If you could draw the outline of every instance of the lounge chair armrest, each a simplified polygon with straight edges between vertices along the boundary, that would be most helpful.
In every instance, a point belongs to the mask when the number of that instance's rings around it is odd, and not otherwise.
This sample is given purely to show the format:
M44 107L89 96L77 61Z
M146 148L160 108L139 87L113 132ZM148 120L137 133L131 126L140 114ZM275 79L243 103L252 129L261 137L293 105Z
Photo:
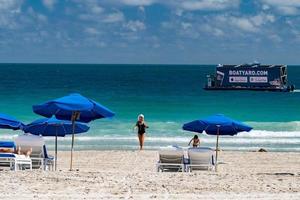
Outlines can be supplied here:
M49 156L44 159L54 160L55 157L51 155L47 155Z

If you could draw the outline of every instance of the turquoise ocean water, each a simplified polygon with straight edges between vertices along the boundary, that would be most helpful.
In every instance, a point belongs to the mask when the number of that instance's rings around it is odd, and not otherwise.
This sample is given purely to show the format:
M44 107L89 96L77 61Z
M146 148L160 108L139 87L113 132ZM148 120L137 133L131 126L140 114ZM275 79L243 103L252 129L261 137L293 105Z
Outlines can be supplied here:
M137 143L136 133L132 129L138 114L143 113L150 127L147 134L146 143L146 148L155 149L161 146L176 144L186 146L193 133L182 131L181 127L183 123L217 113L222 113L231 117L245 122L253 126L254 130L249 133L243 133L233 137L222 137L220 141L222 149L239 150L255 150L262 147L274 151L300 151L300 89L292 93L245 91L206 91L202 89L206 74L213 73L215 66L211 65L85 65L63 64L0 64L0 112L12 115L24 122L28 123L38 118L32 111L32 105L40 103L75 92L78 92L99 102L117 113L115 118L98 120L91 123L91 128L89 132L76 137L75 146L77 150L88 149L137 149ZM288 66L289 82L300 87L300 66ZM0 130L0 139L12 139L21 132L16 131ZM59 149L64 150L70 149L70 137L59 138ZM215 143L215 137L205 135L201 135L203 145L213 147ZM53 138L46 138L47 145L53 149Z

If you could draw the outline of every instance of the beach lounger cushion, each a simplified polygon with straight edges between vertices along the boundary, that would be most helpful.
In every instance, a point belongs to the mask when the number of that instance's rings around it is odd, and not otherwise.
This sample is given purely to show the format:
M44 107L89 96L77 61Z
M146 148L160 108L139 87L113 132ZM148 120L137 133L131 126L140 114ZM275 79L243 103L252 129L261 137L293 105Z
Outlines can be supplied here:
M213 168L214 161L213 160L213 150L209 148L191 148L189 149L188 150L189 164L186 165L186 170L188 171L205 169L210 170Z
M52 156L48 155L44 140L42 137L33 135L20 135L22 136L18 136L15 140L18 147L22 147L20 148L25 151L32 149L32 153L31 153L30 157L32 161L33 168L38 169L42 169L46 170L51 168L53 170L54 162L53 163L54 158Z
M0 148L4 148L15 149L16 147L14 142L12 141L0 141Z
M161 171L172 170L180 171L184 172L184 153L182 149L171 147L173 148L161 148L159 151L159 160L157 164L157 171Z

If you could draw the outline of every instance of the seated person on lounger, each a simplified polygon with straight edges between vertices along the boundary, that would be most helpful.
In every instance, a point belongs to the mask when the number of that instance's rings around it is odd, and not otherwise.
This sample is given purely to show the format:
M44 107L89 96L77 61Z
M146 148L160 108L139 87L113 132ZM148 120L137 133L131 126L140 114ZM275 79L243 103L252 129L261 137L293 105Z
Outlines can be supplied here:
M200 140L197 135L194 135L194 136L190 141L188 145L190 145L192 142L193 147L196 148L199 146L200 146Z
M21 147L19 147L15 150L13 150L9 148L0 148L0 153L12 153L20 155L26 155L24 156L28 157L30 156L32 152L32 148L28 149L30 150L23 151L22 152Z

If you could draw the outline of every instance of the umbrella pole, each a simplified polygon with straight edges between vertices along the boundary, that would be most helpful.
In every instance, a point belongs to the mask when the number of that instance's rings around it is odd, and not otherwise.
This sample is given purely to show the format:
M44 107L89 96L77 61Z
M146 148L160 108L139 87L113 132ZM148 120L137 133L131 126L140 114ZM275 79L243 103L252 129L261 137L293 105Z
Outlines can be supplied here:
M57 169L57 135L58 135L57 131L57 127L56 126L56 131L55 144L55 172Z
M71 152L71 156L70 167L70 171L72 171L73 163L73 151L74 145L75 125L75 121L79 116L79 112L73 112L72 117L72 137Z
M74 134L75 126L75 122L74 118L76 117L72 116L72 136L71 151L71 156L70 167L70 171L72 171L73 159L73 154L74 140Z
M220 126L218 124L217 129L217 134L216 149L216 154L215 167L215 171L217 171L218 160L218 156L219 144L219 130Z

